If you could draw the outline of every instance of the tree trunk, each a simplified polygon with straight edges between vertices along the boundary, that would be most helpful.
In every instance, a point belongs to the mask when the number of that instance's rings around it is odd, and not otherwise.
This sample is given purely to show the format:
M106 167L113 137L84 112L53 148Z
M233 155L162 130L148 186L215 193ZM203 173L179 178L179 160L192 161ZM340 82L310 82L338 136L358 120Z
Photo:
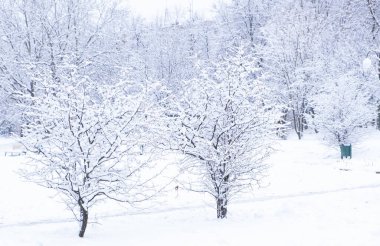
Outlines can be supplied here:
M227 198L228 190L227 186L228 188L229 175L227 175L223 180L224 182L222 186L220 187L219 188L219 194L217 200L217 218L219 219L223 219L227 217L227 203L228 199Z
M302 139L302 135L300 131L296 131L298 138L300 141Z
M223 196L225 197L219 198L217 200L217 217L218 219L222 219L227 217L227 199L224 194Z
M83 206L81 201L79 201L80 211L80 224L81 222L80 228L79 237L83 237L85 233L87 225L88 219L88 212Z
M287 128L286 124L287 120L287 111L285 110L282 111L283 115L279 118L281 119L276 123L279 125L276 130L276 135L282 139L286 140L287 136Z
M297 135L299 140L301 140L302 136L302 132L303 132L301 116L293 110L293 119L294 129Z
M379 131L380 129L380 105L378 105L377 114L376 127Z
M377 129L380 130L380 105L378 105L377 114ZM380 53L378 52L376 52L376 54L378 61L378 77L380 81Z

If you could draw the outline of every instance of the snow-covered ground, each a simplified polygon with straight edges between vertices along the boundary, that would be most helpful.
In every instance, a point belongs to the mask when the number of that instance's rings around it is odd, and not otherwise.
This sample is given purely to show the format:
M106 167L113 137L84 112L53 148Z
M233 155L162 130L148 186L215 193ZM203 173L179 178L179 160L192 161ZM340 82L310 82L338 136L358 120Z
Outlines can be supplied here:
M5 156L4 152L18 149L14 142L8 139L0 139L0 245L160 245L221 245L319 245L323 246L356 245L380 245L380 174L375 173L380 170L380 132L372 131L358 143L353 146L353 160L340 160L339 150L325 146L317 136L310 134L300 141L293 137L287 140L279 140L275 147L277 151L268 162L270 166L260 188L233 201L229 207L228 220L217 221L212 199L207 196L174 189L165 196L165 201L143 210L128 208L119 205L107 203L90 212L91 223L86 232L85 238L77 238L78 226L71 214L59 200L55 193L31 183L23 182L15 172L25 161L25 156Z

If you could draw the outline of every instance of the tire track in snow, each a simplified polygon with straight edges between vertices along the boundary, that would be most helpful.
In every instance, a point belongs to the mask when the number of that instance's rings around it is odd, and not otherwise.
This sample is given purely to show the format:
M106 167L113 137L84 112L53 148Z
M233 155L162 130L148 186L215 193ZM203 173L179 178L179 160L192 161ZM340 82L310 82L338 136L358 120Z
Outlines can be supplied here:
M266 196L257 198L242 200L236 200L235 204L241 204L279 200L297 198L324 195L328 194L359 190L366 189L380 189L380 184L374 184L372 185L367 185L352 187L321 191L309 192L303 192L294 194ZM96 218L111 218L118 217L139 215L156 214L165 213L175 211L182 211L186 210L195 209L205 208L205 205L197 205L195 206L174 207L165 209L151 211L131 212L125 212L109 215L104 215L96 216ZM4 224L0 222L0 229L3 228L22 226L29 226L49 224L69 223L73 222L77 222L75 219L71 218L69 219L45 220L40 220L27 222Z
M314 196L323 195L327 194L344 192L351 191L366 189L375 189L380 188L380 184L375 184L371 185L367 185L352 187L343 188L328 190L320 191L302 192L294 194L282 195L265 196L263 197L244 200L240 200L236 202L237 204L242 203L259 202L263 201L263 202L267 201L276 200L287 199L303 197Z

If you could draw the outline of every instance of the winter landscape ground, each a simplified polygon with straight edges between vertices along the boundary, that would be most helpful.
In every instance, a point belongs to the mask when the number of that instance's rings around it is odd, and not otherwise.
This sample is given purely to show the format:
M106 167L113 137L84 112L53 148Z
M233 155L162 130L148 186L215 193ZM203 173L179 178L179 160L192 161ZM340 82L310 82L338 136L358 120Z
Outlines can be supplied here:
M229 207L228 220L217 220L213 200L209 197L172 188L163 198L161 202L144 209L130 208L115 204L101 204L91 219L85 238L77 238L78 227L71 214L52 192L33 183L26 183L15 173L25 162L25 156L5 156L5 152L14 151L16 145L13 139L2 138L0 144L1 155L0 160L0 245L173 245L293 245L346 245L380 245L380 174L376 174L380 169L380 153L378 149L380 142L380 131L369 131L353 148L353 159L340 160L339 150L325 145L318 135L308 133L302 140L298 140L295 135L286 140L278 140L275 147L277 150L268 161L269 166L260 188L256 188L235 200Z

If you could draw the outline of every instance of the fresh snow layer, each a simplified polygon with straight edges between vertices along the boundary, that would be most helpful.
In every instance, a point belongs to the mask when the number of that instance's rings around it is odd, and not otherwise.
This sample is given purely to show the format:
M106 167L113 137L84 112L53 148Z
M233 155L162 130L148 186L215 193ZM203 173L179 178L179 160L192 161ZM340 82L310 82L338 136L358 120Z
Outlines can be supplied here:
M16 172L26 162L25 156L5 156L4 152L12 150L16 143L8 139L0 139L0 245L161 245L290 245L335 245L380 245L380 174L376 174L380 169L380 132L373 131L368 133L360 142L353 145L353 160L340 160L339 149L327 146L315 135L307 135L300 141L293 137L287 140L278 140L275 146L277 150L268 161L268 170L258 189L254 188L251 192L233 200L229 206L228 220L217 221L213 200L206 195L190 193L183 190L171 190L161 198L161 202L148 205L145 209L128 208L122 205L105 203L90 211L90 222L84 239L78 238L78 223L72 220L72 215L54 192L22 180Z

